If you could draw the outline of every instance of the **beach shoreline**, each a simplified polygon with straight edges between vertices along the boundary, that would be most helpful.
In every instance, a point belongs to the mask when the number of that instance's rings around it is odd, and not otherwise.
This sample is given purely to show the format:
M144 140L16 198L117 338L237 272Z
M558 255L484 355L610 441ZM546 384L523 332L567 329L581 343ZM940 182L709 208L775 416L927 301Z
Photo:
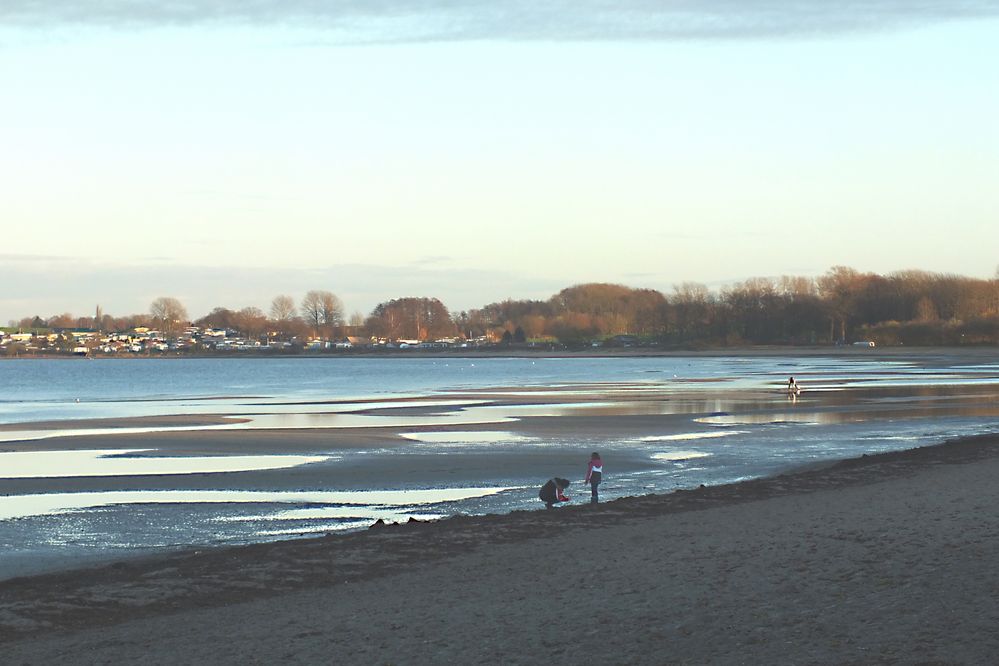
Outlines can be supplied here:
M19 658L45 653L66 641L92 641L93 631L126 631L146 621L176 623L193 613L227 612L232 608L265 606L319 589L349 606L346 590L416 575L419 570L461 566L462 558L480 558L500 547L508 557L500 563L520 575L554 575L560 568L516 556L519 547L544 552L553 543L585 533L601 540L616 530L650 531L697 511L699 522L710 524L716 512L745 513L754 520L767 521L767 503L794 501L805 514L818 495L827 496L814 511L825 510L865 489L909 483L948 470L957 476L942 488L961 492L960 474L985 466L999 466L999 437L988 435L903 451L867 456L761 479L666 494L623 498L596 506L568 506L552 511L520 511L504 515L460 516L429 523L414 523L379 527L358 533L144 557L86 570L67 571L0 582L0 640ZM394 607L414 603L420 609L400 611L404 617L434 612L399 588L400 598L385 600ZM627 550L655 558L661 545L652 539L648 544L628 542ZM892 497L888 493L881 508L894 506L905 515L907 497ZM869 521L880 507L868 505L852 509ZM94 653L95 661L116 655L113 646ZM576 566L587 566L588 554L577 551L573 556ZM474 642L468 637L462 653L476 654ZM990 527L988 549L996 548L997 533ZM996 509L988 507L990 526L997 524ZM492 603L483 598L482 611L488 616ZM654 663L653 653L647 653L637 661ZM705 575L711 577L712 562L704 561ZM568 651L571 642L566 635L559 644ZM727 537L713 535L723 546ZM455 577L454 586L468 583Z

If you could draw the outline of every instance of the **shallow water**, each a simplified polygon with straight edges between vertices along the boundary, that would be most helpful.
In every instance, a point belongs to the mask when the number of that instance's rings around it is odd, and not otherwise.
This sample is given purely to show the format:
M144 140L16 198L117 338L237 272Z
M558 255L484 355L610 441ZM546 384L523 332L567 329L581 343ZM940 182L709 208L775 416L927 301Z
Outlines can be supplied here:
M338 505L319 509L308 509L312 514L298 514L282 509L270 516L261 515L240 517L239 520L256 521L323 517L328 518L362 518L396 520L409 516L403 510L421 506L445 504L484 497L511 490L510 488L445 488L435 489L392 491L316 492L273 492L222 490L214 491L120 491L77 493L52 493L6 496L0 497L0 521L65 513L98 508L106 509L120 505L157 504L163 505L186 504L210 505L214 504L267 505Z
M539 506L535 487L554 474L581 479L590 450L600 450L608 467L601 493L603 499L753 478L806 464L942 442L951 437L999 431L999 365L953 355L935 354L911 359L843 358L288 359L224 359L59 361L33 360L0 363L6 390L0 404L0 442L30 450L0 453L0 577L153 549L248 542L360 528L375 520L427 519L455 513L501 512ZM353 450L331 448L306 455L214 455L132 448L65 451L75 435L141 434L170 429L163 426L113 428L75 423L70 431L32 422L173 415L222 415L244 418L247 422L182 428L203 431L208 443L214 430L392 428L403 434L402 446ZM792 373L805 389L798 399L788 399L781 388ZM545 423L582 418L589 426L567 432ZM39 483L54 477L64 478L73 492L57 492Z
M992 379L999 368L991 364L952 364L945 356L932 356L920 361L869 359L863 357L782 359L762 358L484 358L422 359L418 358L170 359L19 359L0 362L0 376L6 389L0 397L0 423L86 418L106 418L183 413L227 413L253 405L261 410L278 401L350 401L439 394L449 391L479 391L519 395L535 389L559 396L576 386L632 386L632 390L655 391L665 385L735 389L766 386L776 387L792 372L807 388L848 387L875 382L920 385Z
M331 460L330 456L265 455L241 456L163 456L150 449L110 449L96 450L0 452L0 481L7 479L164 475L208 474L284 469L306 464ZM0 503L6 498L0 497Z

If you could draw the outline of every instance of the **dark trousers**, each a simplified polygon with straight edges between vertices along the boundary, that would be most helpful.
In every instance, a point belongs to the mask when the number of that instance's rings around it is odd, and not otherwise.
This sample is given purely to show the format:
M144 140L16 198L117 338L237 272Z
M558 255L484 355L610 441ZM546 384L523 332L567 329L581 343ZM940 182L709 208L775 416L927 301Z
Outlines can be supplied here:
M598 503L598 487L600 482L600 478L591 477L590 483L591 487L591 503Z

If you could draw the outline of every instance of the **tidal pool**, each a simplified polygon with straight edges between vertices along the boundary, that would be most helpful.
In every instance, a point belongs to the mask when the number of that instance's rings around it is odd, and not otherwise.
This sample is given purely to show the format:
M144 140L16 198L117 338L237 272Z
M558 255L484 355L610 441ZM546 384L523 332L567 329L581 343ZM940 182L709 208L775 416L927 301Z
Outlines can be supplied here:
M515 489L512 487L449 488L406 490L297 492L282 492L227 490L110 491L73 493L52 493L0 496L0 521L121 505L158 504L254 504L343 505L365 507L404 507L445 503L484 497ZM350 509L350 516L357 516L356 509ZM239 519L252 520L249 516Z
M285 469L306 464L331 460L335 456L267 455L198 456L155 456L155 449L114 449L110 450L74 450L7 452L0 453L0 479L54 478L199 474Z

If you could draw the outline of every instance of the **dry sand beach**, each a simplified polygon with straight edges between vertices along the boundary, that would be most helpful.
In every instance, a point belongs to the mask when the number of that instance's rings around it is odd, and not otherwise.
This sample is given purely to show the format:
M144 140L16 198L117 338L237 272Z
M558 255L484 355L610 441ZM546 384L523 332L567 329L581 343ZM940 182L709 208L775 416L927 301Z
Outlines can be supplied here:
M661 495L627 498L604 504L373 528L351 535L177 554L0 583L0 639L5 663L433 663L541 663L555 659L610 663L822 664L871 663L982 664L998 659L999 587L999 437L985 436L910 451L871 456L767 479Z

